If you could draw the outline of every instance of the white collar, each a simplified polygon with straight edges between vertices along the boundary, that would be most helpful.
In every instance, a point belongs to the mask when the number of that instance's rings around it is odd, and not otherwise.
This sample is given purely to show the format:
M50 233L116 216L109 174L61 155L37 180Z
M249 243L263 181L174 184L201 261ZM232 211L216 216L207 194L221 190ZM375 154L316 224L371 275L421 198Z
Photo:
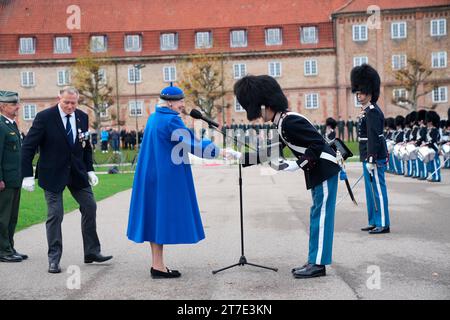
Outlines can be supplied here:
M10 122L13 124L15 123L15 121L9 118L2 114L3 116L4 117Z
M68 114L65 113L60 106L60 104L58 104L58 108L61 118L63 118L64 119ZM71 114L69 115L74 116L75 112L75 111Z

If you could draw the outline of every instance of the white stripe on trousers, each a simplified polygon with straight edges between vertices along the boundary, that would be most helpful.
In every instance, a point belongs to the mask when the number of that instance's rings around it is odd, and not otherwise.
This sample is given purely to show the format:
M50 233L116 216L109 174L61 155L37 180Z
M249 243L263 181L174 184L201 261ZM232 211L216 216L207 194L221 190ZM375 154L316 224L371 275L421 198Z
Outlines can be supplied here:
M323 197L321 209L319 225L318 246L316 261L316 264L320 265L321 263L323 249L325 221L326 210L328 197L328 191L327 180L326 180L322 183L323 191Z
M377 191L379 195L380 199L381 220L381 223L382 227L385 227L385 216L384 203L384 199L379 181L378 175L378 171L377 166L375 166L374 175L375 180L376 184ZM376 197L374 200L376 201Z

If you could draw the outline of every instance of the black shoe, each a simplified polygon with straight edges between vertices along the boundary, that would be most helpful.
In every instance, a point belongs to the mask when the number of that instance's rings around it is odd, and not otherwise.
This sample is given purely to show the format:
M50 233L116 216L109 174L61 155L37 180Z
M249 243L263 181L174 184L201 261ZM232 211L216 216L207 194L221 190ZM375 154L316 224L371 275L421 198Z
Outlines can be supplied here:
M151 276L153 279L172 278L177 278L181 276L181 273L177 270L170 270L169 268L165 268L167 269L167 272L163 272L155 269L152 267L150 271L151 275Z
M0 256L0 261L3 262L21 262L23 261L22 257L19 256L14 254L9 254L11 255Z
M291 271L291 273L293 273L298 270L305 268L309 263L307 263L302 266L293 268Z
M361 227L361 231L368 231L372 230L376 228L377 227L373 225L369 225L369 226L362 228Z
M99 253L100 254L94 254L86 255L84 259L84 262L87 263L97 262L100 263L107 261L113 258L113 256L104 256Z
M20 257L24 260L28 259L28 255L24 254L22 254L18 252L15 250L14 249L14 253L15 255Z
M326 269L325 265L308 264L308 265L303 268L296 271L293 274L295 278L310 278L324 276L326 275Z
M390 233L390 227L377 227L373 229L374 230L369 231L369 234L375 234Z
M61 271L60 267L58 263L50 263L49 266L48 272L51 273L61 273Z

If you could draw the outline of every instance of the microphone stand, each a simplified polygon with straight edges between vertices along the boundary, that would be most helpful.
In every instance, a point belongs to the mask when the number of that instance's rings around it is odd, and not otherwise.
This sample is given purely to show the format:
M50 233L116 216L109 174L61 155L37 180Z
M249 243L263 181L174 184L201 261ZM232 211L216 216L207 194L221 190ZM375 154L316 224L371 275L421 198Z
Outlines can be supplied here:
M242 171L242 165L239 160L239 186L240 208L240 222L241 244L241 255L238 263L233 264L229 266L216 270L212 271L213 274L215 274L228 269L238 266L250 265L251 266L262 268L270 270L277 272L279 270L276 268L268 267L251 263L247 261L245 254L244 247L244 237L243 214L243 191L242 184L243 186ZM237 137L233 137L236 144L240 144L248 148L257 152L258 151L249 146L244 142L238 141ZM219 132L223 135L225 140L230 137L225 133L210 125L215 131Z

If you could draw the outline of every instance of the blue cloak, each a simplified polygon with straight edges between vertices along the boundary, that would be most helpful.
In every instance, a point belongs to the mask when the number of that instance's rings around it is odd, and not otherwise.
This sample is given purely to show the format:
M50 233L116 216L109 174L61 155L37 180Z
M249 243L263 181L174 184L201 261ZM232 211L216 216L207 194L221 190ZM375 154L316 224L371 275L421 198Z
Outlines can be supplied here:
M159 244L181 244L196 243L205 238L203 227L198 206L191 169L188 159L188 152L206 158L215 158L220 150L209 140L199 140L195 138L193 133L185 126L177 112L165 107L157 107L155 112L151 115L146 126L135 172L129 215L127 237L138 244L147 241Z

